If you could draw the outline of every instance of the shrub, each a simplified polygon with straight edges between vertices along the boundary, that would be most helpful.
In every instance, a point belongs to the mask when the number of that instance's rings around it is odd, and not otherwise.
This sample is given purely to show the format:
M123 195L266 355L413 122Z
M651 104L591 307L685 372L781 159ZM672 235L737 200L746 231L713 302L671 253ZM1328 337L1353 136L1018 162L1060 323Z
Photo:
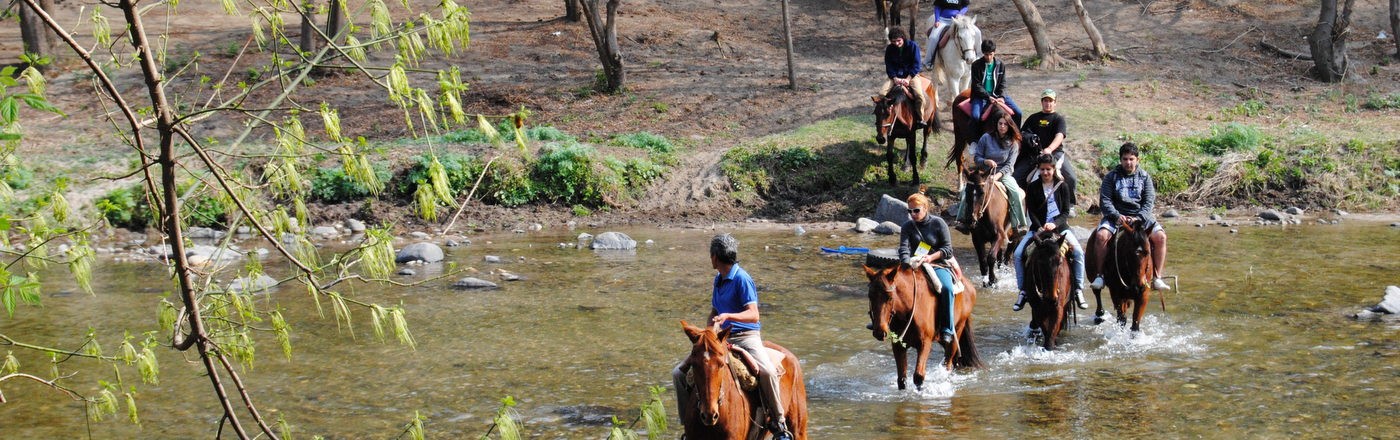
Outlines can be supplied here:
M20 190L28 188L31 184L33 180L34 174L32 170L20 163L14 163L12 164L0 164L0 180L13 189Z
M448 182L450 190L455 194L470 188L475 182L485 165L471 155L447 152L437 155L438 160L443 166ZM417 190L418 182L429 182L428 169L431 163L431 156L424 154L414 158L414 164L399 177L395 185L396 194L402 197L409 197Z
M125 188L120 188L110 191L95 202L95 206L99 213L111 226L134 230L142 230L154 223L153 214L143 195L143 189L138 185Z
M322 167L313 172L312 180L311 199L329 203L338 203L361 199L371 195L369 189L349 178L341 167ZM376 163L373 167L375 175L382 181L387 182L390 178L390 174L384 166Z
M527 140L548 141L575 142L575 138L551 126L529 127L522 130ZM449 132L442 136L442 140L455 143L486 143L490 142L489 138L477 128ZM494 128L499 134L503 142L515 142L515 129L511 120L507 119L494 124Z
M214 227L226 228L229 218L226 205L218 199L208 194L201 193L181 205L181 212L184 216L188 226Z
M617 174L596 159L597 154L593 148L578 144L564 144L562 145L549 145L541 149L531 175L544 195L554 200L566 203L598 206L608 202L611 195L615 194L620 185Z
M1246 152L1256 150L1263 142L1263 135L1258 129L1252 126L1235 123L1230 123L1223 127L1213 126L1209 137L1194 140L1200 152L1218 157L1228 152L1237 151Z
M1374 110L1396 109L1400 109L1400 92L1394 92L1384 95L1376 93L1369 94L1363 107Z
M647 132L638 132L623 135L619 135L613 138L611 143L615 145L641 149L654 153L670 153L674 151L674 146L668 139L663 136Z
M528 139L544 141L576 142L575 138L551 126L529 127L525 132Z
M483 200L505 206L517 206L529 203L535 199L536 195L535 183L530 180L527 166L515 158L504 158L496 160L488 172L488 176L483 182Z

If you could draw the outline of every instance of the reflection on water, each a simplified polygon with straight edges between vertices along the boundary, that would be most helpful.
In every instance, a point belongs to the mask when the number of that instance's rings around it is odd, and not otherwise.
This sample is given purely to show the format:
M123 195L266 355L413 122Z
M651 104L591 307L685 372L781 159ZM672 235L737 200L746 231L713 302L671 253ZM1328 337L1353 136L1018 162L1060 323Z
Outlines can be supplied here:
M740 230L741 262L757 281L763 306L765 338L787 346L802 359L808 382L813 439L1033 438L1182 437L1392 437L1400 403L1396 354L1400 331L1390 325L1348 321L1341 316L1378 301L1386 284L1400 284L1395 229L1378 224L1229 230L1174 225L1167 273L1181 275L1181 291L1167 293L1165 314L1155 294L1140 334L1109 325L1092 326L1087 312L1062 337L1062 349L1049 354L1026 343L1022 334L1030 314L1010 312L1011 284L980 291L973 328L987 369L949 373L931 367L923 390L897 391L889 348L865 331L867 302L859 258L822 256L819 246L893 247L897 238L820 231L798 237L787 230ZM649 385L669 385L669 371L689 348L677 320L702 321L709 309L708 230L620 228L638 241L655 240L632 253L560 249L583 230L477 236L469 246L448 249L448 259L503 287L492 291L452 291L449 279L414 288L356 286L357 294L381 304L404 304L420 348L416 352L376 342L364 316L357 316L354 338L331 319L321 319L304 291L287 287L265 297L266 306L280 306L293 326L294 358L282 359L272 338L260 337L257 369L244 374L265 414L285 418L298 437L391 438L416 410L428 416L427 428L441 438L483 434L501 396L514 396L531 438L603 438L612 415L631 420ZM21 308L14 319L0 320L0 331L49 345L76 347L82 332L65 325L88 323L100 331L154 328L155 306L169 281L152 264L104 262L94 280L100 294L92 298L59 281L47 287L44 309ZM140 388L143 429L112 421L92 424L94 438L206 438L217 423L217 409L198 363L161 351L162 383ZM82 407L32 385L7 381L0 411L4 438L70 438L84 434ZM61 368L83 386L105 373L72 361ZM17 351L25 365L47 365L47 359ZM428 265L405 281L431 278L438 269ZM501 282L500 269L524 276L526 281ZM505 263L484 264L483 255L499 255ZM967 254L966 237L956 236L957 251Z

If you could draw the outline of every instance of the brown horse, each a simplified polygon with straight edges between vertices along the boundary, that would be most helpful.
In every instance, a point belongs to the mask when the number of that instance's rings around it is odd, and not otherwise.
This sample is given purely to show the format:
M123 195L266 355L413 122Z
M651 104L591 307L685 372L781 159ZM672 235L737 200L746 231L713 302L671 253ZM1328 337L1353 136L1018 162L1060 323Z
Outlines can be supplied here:
M938 130L939 123L936 108L936 97L931 94L929 98L934 109L926 120L927 124L920 130L913 129L915 118L921 118L920 109L915 108L909 96L911 92L900 86L892 86L886 97L873 96L877 143L885 146L888 178L891 186L897 185L897 177L894 172L895 154L895 142L897 138L906 140L906 151L902 165L913 169L912 183L916 185L920 183L919 171L925 163L928 155L927 144L930 133ZM919 131L924 135L922 145L916 154L915 145ZM928 93L934 93L930 88Z
M1062 234L1052 231L1040 231L1034 237L1032 243L1034 247L1026 250L1024 274L1027 291L1027 301L1032 309L1031 328L1039 332L1043 338L1043 347L1047 350L1054 350L1060 330L1068 325L1071 279L1071 271L1065 255L1066 237Z
M995 269L1008 264L1013 250L1010 243L1016 243L1019 238L1014 232L1011 225L1008 195L1004 189L1000 189L998 183L990 178L994 171L991 167L984 163L976 166L965 177L969 184L966 198L972 209L972 228L971 235L979 266L979 270L984 279L984 287L994 286L997 281Z
M1109 289L1114 307L1117 311L1117 320L1120 325L1126 324L1128 303L1133 301L1134 309L1131 331L1140 331L1140 323L1146 308L1154 269L1151 255L1150 226L1132 222L1127 222L1120 225L1117 233L1110 237L1103 257L1096 255L1094 240L1098 240L1098 233L1093 234L1088 249L1087 260L1091 262L1102 261L1104 286ZM1095 315L1095 324L1103 322L1105 313L1102 302L1101 289L1094 289L1097 305ZM1092 273L1094 265L1089 265L1088 279L1094 279L1098 274Z
M709 328L700 328L681 321L684 331L693 344L691 353L682 363L681 369L689 372L694 384L690 394L693 399L682 399L678 404L679 416L684 428L684 438L691 440L737 440L764 438L768 433L761 408L762 398L758 390L744 391L731 371L731 362L738 362L737 358L731 357L731 348L727 342L730 330L724 329L717 333ZM766 340L763 344L771 351L782 353L781 367L785 372L779 380L786 424L796 440L807 440L807 415L805 386L801 366L796 357L789 350Z
M931 290L926 276L902 264L880 269L864 266L869 282L870 314L873 336L882 341L891 333L899 339L890 341L898 372L897 384L899 389L906 389L907 355L909 347L918 351L914 374L915 387L920 387L924 381L928 357L939 332L937 308L940 296ZM955 340L952 344L939 343L944 349L944 368L979 368L983 366L975 347L971 314L976 300L976 290L963 277L964 291L954 296Z
M953 98L950 110L954 133L954 142L948 153L945 168L956 165L959 174L965 174L969 166L966 156L968 146L977 142L982 135L990 130L994 130L996 122L1002 118L1011 118L1012 114L1009 108L1002 105L990 105L984 122L962 111L963 102L971 100L971 90L963 90Z
M877 17L882 25L886 30L886 35L888 35L888 28L892 26L900 26L902 21L901 10L910 10L910 15L909 34L911 38L917 34L916 31L918 12L918 0L875 0L875 5L877 12Z

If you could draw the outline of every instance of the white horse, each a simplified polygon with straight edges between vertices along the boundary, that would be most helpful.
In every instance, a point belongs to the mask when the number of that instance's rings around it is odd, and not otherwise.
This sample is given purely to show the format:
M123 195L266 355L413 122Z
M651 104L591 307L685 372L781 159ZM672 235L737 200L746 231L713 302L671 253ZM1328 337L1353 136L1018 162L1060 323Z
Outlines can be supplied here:
M936 84L946 86L946 93L939 93L947 99L940 99L940 104L951 104L952 99L962 91L970 87L971 81L971 64L984 55L980 51L982 33L975 23L976 18L963 15L954 18L940 30L935 31L933 26L937 23L936 16L930 16L927 23L930 30L922 61L927 70L933 70ZM946 32L953 32L946 46L941 49L937 48L938 39ZM929 67L929 62L936 50L938 53L935 65Z

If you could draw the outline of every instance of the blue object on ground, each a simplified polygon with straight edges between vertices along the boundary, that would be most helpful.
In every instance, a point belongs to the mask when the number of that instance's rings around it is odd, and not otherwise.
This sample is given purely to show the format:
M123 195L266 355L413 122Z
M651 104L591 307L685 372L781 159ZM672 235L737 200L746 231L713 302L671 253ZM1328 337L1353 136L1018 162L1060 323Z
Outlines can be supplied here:
M821 247L821 250L826 253L830 253L850 255L865 254L869 252L869 248L840 246L836 248Z

